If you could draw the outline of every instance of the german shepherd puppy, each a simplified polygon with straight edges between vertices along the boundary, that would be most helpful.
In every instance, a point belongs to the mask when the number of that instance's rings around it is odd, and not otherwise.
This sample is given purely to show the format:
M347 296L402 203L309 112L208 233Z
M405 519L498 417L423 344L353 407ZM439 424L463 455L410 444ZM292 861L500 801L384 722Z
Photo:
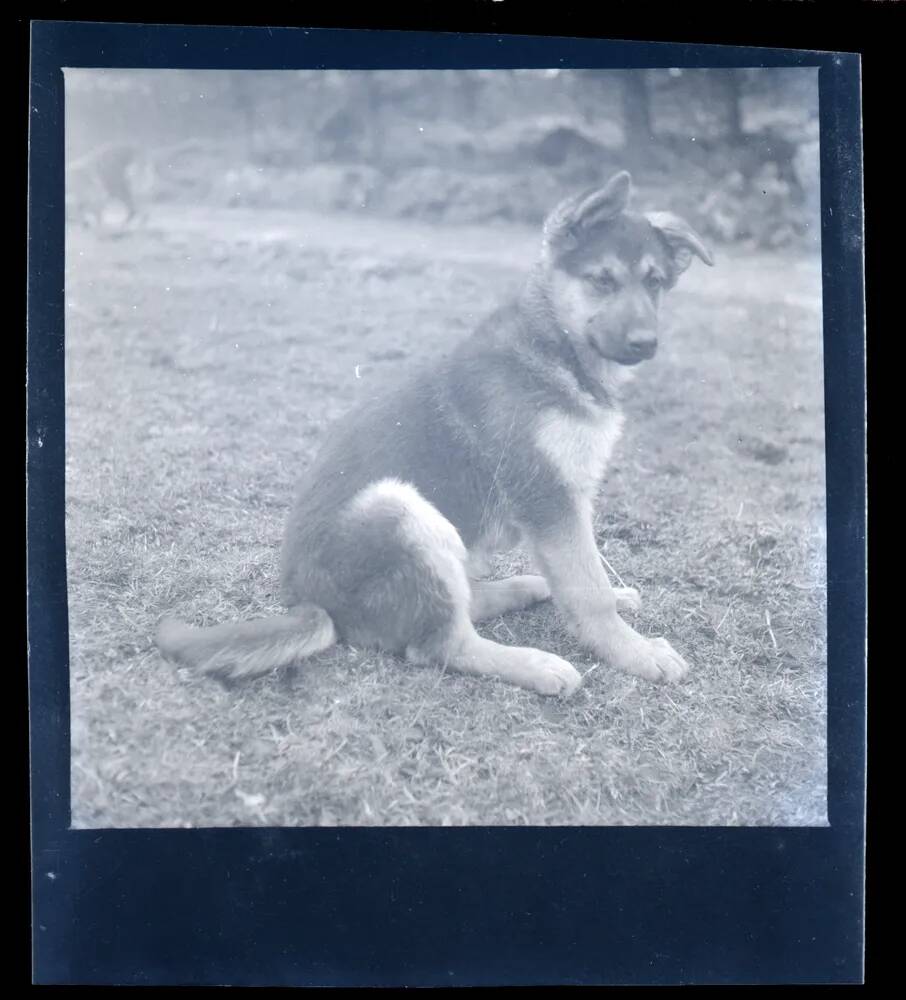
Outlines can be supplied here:
M602 188L564 200L545 222L540 258L517 300L494 313L442 362L411 378L396 393L381 392L339 424L307 473L286 527L281 585L288 614L247 623L195 628L170 620L162 621L156 641L164 656L227 681L260 675L323 650L339 640L398 654L415 663L444 663L457 670L494 676L545 695L569 696L582 681L572 664L548 651L499 644L478 635L472 623L550 598L585 648L614 668L654 681L677 681L687 673L687 664L665 639L642 637L619 616L618 609L639 603L634 589L613 590L596 547L592 519L594 497L623 422L619 395L639 363L655 355L659 301L696 256L711 266L712 256L686 222L668 213L641 215L628 210L631 176L621 171ZM485 581L487 554L523 542L540 574Z

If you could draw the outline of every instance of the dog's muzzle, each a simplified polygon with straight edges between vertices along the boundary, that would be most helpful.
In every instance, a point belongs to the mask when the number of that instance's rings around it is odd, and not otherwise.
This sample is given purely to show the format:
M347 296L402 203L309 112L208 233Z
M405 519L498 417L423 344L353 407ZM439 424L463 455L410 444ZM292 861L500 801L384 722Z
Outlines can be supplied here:
M634 364L651 358L656 354L658 343L656 334L652 331L640 330L628 334L625 341L625 355L627 360L623 363Z
M642 361L652 358L656 353L658 344L656 334L640 331L639 333L629 334L617 349L602 347L593 337L589 337L589 343L596 352L605 359L625 365L634 365Z

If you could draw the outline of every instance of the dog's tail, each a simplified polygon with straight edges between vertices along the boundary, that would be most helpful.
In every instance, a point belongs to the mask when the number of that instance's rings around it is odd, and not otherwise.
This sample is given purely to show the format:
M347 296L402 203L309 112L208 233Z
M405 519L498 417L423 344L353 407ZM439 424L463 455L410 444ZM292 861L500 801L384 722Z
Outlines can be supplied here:
M164 657L179 664L192 667L225 683L248 679L266 674L281 666L287 666L330 647L338 640L333 622L325 610L315 605L305 603L285 614L243 623L224 624L206 628L193 627L173 619L165 619L160 623L156 636L156 645Z

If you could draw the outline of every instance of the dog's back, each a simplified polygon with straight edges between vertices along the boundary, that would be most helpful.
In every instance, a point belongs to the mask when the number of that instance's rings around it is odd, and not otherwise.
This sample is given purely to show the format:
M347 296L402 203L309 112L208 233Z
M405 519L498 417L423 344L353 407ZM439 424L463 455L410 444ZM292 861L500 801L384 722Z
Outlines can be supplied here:
M570 403L570 397L545 367L531 364L525 348L540 320L515 302L501 308L445 358L388 384L382 381L366 392L366 398L334 429L303 478L286 531L283 558L283 586L286 603L313 599L312 586L322 587L309 579L322 549L336 545L337 513L376 479L389 478L412 484L455 528L468 550L494 539L507 528L510 499L518 498L521 511L529 510L539 523L555 515L554 509L569 499L551 464L537 451L534 426L540 410ZM331 578L341 569L330 567Z

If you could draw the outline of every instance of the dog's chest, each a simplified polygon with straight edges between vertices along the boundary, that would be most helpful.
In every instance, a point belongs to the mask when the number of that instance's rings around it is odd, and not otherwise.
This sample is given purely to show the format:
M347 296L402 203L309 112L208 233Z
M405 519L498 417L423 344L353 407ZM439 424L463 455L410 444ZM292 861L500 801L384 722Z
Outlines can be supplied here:
M621 412L614 410L608 411L594 419L579 418L555 409L549 409L541 412L536 426L535 441L537 447L558 472L569 487L586 494L594 492L601 481L614 448L621 434L624 420Z

